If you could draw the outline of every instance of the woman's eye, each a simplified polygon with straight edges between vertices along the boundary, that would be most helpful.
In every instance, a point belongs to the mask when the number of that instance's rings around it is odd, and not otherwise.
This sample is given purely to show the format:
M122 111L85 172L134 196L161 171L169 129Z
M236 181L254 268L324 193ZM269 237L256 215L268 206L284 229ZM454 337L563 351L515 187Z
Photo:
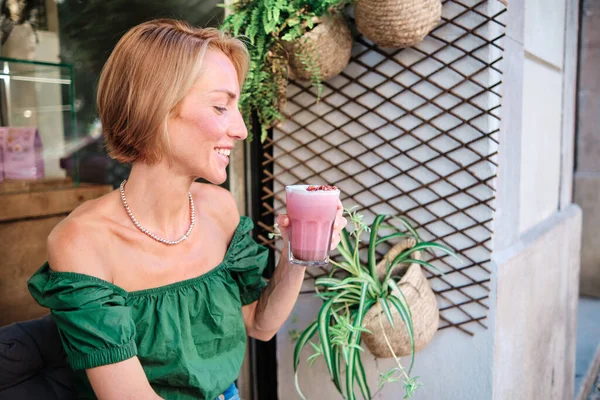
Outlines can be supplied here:
M220 113L225 113L223 112L227 111L227 108L223 107L215 106L214 109Z

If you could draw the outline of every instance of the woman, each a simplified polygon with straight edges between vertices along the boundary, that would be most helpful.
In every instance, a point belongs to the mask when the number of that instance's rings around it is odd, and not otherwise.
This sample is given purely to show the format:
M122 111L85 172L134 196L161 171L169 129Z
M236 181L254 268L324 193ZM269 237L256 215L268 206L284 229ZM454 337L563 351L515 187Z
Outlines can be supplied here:
M217 185L225 181L229 153L236 141L245 139L248 134L238 107L240 88L248 67L248 54L242 43L213 29L195 29L179 21L159 20L136 26L120 40L103 69L98 90L98 107L111 156L120 161L134 164L129 179L116 191L81 206L53 230L48 239L49 261L30 279L29 288L36 301L51 309L72 367L79 372L77 383L78 398L121 399L237 399L235 384L245 351L246 335L262 340L270 340L287 318L297 298L303 280L304 268L289 264L283 256L268 285L261 277L268 253L248 236L253 224L239 213L231 193L214 185L193 183L199 177ZM346 224L340 202L331 247L339 243L339 232ZM288 218L281 215L277 219L286 247Z

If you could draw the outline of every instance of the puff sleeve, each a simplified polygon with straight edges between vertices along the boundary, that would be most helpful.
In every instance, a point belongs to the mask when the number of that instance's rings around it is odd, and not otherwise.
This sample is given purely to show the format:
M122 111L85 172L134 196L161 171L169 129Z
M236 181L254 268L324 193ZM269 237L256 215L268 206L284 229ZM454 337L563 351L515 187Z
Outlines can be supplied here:
M52 271L47 263L28 280L28 287L33 297L41 306L49 308L58 328L63 345L73 369L85 369L120 362L137 355L135 339L135 327L130 308L126 304L127 292L109 282L84 274Z
M242 305L247 305L259 299L261 293L267 284L262 275L268 261L268 249L256 243L249 233L254 227L252 222L248 217L242 216L240 221L240 225L233 237L227 257L226 261L230 274L236 282L239 288Z

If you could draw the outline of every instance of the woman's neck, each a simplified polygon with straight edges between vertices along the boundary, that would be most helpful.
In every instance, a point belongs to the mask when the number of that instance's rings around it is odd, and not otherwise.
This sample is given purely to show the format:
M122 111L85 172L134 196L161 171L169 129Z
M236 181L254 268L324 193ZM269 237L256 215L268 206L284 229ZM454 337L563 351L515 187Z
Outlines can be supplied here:
M165 161L155 165L134 164L124 190L129 207L139 223L151 232L163 238L172 240L181 237L189 227L190 222L189 191L194 178L176 175Z

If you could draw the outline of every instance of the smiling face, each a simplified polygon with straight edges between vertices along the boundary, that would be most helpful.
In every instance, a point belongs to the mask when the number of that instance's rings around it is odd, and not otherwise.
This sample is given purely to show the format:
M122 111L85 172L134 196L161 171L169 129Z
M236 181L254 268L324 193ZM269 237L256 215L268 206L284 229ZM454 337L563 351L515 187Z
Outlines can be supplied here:
M178 173L187 174L194 178L203 178L214 184L222 184L226 179L226 168L229 162L229 154L237 140L244 140L247 136L247 130L238 107L240 89L237 72L229 58L219 50L207 50L202 63L202 70L198 78L180 104L178 114L167 121L167 128L172 157L172 166Z

